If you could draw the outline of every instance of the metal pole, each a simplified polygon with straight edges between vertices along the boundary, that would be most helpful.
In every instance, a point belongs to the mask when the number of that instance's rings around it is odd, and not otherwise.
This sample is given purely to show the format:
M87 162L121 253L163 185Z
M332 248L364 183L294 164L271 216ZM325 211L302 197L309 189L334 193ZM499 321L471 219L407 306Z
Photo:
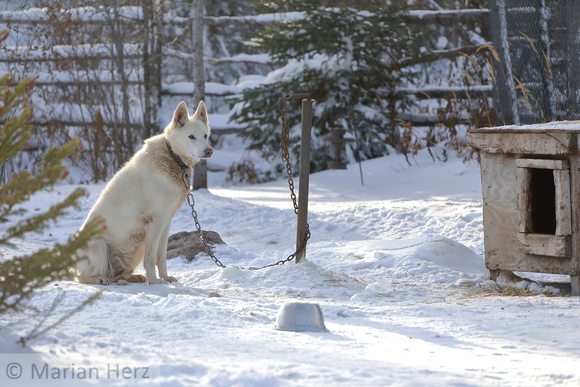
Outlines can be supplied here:
M505 0L498 0L497 4L500 23L500 38L504 59L507 76L507 84L509 88L508 91L511 98L512 112L514 116L514 125L520 125L520 120L518 104L513 74L513 69L511 60L510 47L508 36L506 9Z
M300 153L299 174L299 190L298 203L297 226L296 249L296 263L299 263L306 255L306 246L308 229L307 226L308 204L309 181L310 165L311 136L312 116L312 104L313 100L308 97L302 100L302 123Z
M357 152L359 168L360 175L361 185L364 185L363 173L362 168L362 162L360 154L360 146L359 141L358 130L357 128L355 123L354 125L354 119L350 121L353 122L353 128L355 133L355 137L357 149Z

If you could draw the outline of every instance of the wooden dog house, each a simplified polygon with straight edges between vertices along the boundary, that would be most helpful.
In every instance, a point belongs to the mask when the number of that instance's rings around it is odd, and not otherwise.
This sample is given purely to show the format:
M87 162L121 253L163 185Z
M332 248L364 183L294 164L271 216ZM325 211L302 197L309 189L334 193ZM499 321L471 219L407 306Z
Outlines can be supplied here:
M471 130L467 136L467 144L481 151L481 170L483 205L485 260L491 279L495 280L502 271L538 272L570 275L573 295L580 295L580 177L579 173L580 153L580 121L570 121L534 125L497 127Z

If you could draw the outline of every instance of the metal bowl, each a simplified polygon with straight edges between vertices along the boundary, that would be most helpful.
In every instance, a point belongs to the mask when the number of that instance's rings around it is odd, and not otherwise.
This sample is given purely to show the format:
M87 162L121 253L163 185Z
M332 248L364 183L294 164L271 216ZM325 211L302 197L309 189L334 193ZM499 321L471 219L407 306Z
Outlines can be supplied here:
M298 302L290 302L282 306L278 313L274 329L278 330L298 332L328 332L324 324L324 318L320 306L317 304Z

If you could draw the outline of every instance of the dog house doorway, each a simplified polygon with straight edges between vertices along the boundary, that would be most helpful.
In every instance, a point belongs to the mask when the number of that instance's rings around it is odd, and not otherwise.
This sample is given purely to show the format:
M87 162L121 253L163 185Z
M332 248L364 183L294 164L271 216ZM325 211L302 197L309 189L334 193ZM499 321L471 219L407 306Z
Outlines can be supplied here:
M528 193L528 197L530 214L527 226L528 231L532 233L547 234L555 235L556 231L556 200L554 178L553 170L546 169L530 168L530 184Z
M520 250L527 254L561 258L571 258L571 212L569 164L567 160L527 159L516 159L517 173L517 179L519 183L519 193L518 210L520 218L518 230L519 234Z

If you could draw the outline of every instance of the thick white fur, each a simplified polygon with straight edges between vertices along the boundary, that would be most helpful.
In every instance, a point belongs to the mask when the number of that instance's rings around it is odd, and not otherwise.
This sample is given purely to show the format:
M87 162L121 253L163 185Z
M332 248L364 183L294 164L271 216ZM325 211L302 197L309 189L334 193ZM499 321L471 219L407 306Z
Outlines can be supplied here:
M104 220L106 228L105 234L89 242L87 249L78 252L79 256L88 256L77 264L77 277L80 282L95 284L138 282L146 282L154 284L178 281L167 274L166 259L168 235L172 218L185 201L187 190L182 178L182 170L172 158L166 145L166 140L174 151L189 168L191 177L191 167L201 159L211 156L212 150L208 143L210 132L205 104L201 100L194 115L190 117L185 102L181 102L176 109L171 123L164 129L163 133L147 139L144 145L110 181L102 192L88 216L85 223L98 217ZM132 273L143 262L146 272L146 277ZM156 273L155 266L159 269L159 278Z

